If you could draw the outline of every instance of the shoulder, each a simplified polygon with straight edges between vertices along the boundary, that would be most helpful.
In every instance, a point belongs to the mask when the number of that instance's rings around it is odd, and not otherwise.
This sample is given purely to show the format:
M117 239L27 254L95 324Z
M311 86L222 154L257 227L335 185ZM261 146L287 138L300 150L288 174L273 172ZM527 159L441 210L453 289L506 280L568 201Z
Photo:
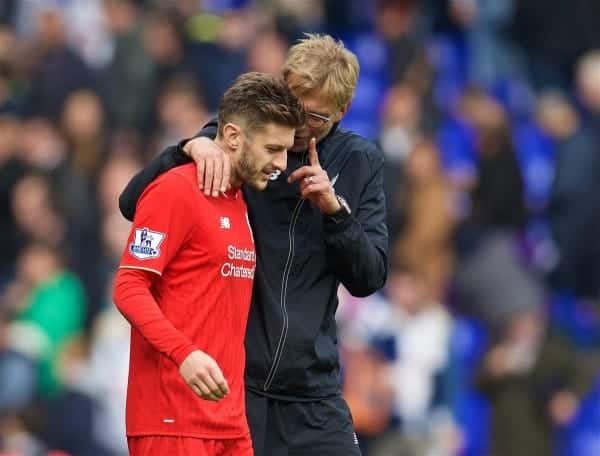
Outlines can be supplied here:
M162 174L149 185L142 194L141 199L147 198L151 195L159 196L164 198L169 197L168 199L175 197L180 201L192 198L196 193L200 193L197 185L196 169L193 163L187 164L175 167Z
M384 156L376 143L354 132L340 127L334 134L332 138L332 147L337 147L337 144L343 144L342 152L346 154L350 154L352 159L357 159L364 160L370 163L372 167L379 167L383 165Z

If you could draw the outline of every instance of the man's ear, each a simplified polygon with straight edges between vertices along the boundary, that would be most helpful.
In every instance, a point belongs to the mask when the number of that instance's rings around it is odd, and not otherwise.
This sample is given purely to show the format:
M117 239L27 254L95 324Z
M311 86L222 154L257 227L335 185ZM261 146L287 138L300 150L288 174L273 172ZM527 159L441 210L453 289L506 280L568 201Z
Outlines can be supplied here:
M229 122L223 128L223 139L226 145L232 150L237 150L241 145L242 138L241 137L241 128L236 124Z
M343 106L342 106L338 112L336 122L339 122L344 116L348 111L350 107L351 103L350 102Z

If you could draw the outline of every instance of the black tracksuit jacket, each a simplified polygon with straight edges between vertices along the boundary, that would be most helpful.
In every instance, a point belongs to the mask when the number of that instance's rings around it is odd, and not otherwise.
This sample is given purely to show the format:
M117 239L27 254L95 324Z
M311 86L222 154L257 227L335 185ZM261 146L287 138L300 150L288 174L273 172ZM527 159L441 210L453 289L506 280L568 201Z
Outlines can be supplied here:
M297 401L320 399L340 394L340 371L335 318L338 302L337 293L340 282L355 296L366 296L381 288L386 281L388 240L383 187L383 155L375 145L361 137L336 126L317 146L320 164L327 172L336 192L346 199L352 211L351 216L337 224L306 200L301 199L298 186L286 183L288 175L308 162L307 154L288 153L288 168L262 192L247 187L243 188L256 245L257 259L253 297L246 334L246 387L254 392L278 399ZM132 179L120 197L120 209L125 217L132 221L137 201L144 189L156 176L173 167L191 161L181 151L182 143L167 149ZM200 135L212 137L216 136L216 122L206 125Z

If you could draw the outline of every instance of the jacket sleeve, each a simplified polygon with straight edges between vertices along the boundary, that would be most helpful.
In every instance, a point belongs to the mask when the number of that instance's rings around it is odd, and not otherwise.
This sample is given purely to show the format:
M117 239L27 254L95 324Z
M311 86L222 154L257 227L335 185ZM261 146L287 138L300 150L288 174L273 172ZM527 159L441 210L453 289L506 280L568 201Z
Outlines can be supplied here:
M119 208L122 214L127 220L132 221L134 217L138 200L145 189L152 181L165 172L173 168L190 162L192 159L183 152L183 147L191 138L183 139L178 145L168 147L159 155L155 158L131 179L119 197ZM216 138L217 128L217 120L213 119L203 127L203 128L195 137L208 137L212 139Z
M338 224L324 216L324 233L328 262L342 283L353 296L361 297L368 296L384 286L387 277L388 265L388 232L386 222L385 197L383 187L383 159L380 154L372 161L370 176L365 186L362 190L358 207L347 219Z

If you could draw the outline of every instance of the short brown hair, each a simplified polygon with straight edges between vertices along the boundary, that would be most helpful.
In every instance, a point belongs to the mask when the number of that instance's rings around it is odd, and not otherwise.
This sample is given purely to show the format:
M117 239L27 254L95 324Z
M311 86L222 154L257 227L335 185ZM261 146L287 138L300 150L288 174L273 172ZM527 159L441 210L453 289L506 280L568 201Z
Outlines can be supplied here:
M221 100L218 113L218 135L222 135L224 124L236 120L243 122L245 127L252 131L259 130L269 123L275 123L279 125L295 128L301 127L305 121L305 115L303 107L298 99L291 91L283 79L267 74L255 72L251 72L240 75L232 86L226 91Z
M306 37L290 48L287 59L283 68L283 77L294 93L299 97L315 90L321 90L329 104L338 108L342 108L351 102L358 81L359 71L359 64L355 55L345 47L341 41L337 41L329 35L306 34Z

